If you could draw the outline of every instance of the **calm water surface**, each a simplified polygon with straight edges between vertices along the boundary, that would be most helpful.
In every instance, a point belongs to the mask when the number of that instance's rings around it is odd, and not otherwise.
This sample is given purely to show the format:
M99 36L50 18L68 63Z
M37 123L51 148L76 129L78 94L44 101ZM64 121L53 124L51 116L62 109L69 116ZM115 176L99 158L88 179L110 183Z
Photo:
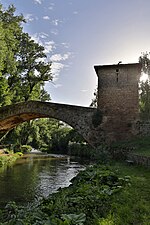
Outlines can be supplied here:
M31 154L19 159L18 159L15 165L11 167L6 168L4 171L0 171L0 206L2 207L10 201L15 201L20 204L25 204L28 202L32 202L37 201L43 197L47 197L51 193L57 191L59 187L65 187L69 185L72 178L77 175L79 171L84 169L84 166L75 160L69 157L56 155L55 157L51 155L41 155Z

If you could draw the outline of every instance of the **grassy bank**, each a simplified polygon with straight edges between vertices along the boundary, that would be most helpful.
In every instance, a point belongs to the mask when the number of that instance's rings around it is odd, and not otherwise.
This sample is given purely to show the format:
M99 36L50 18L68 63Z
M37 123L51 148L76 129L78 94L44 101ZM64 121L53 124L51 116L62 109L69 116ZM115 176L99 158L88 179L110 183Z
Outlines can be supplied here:
M21 153L17 152L19 153L12 153L4 154L0 154L0 168L11 165L12 164L21 156Z
M150 170L147 168L142 167L138 166L127 166L126 164L120 163L115 163L117 164L113 165L113 169L118 170L119 174L123 176L126 175L130 176L131 184L129 187L125 189L117 195L113 196L113 200L111 206L111 212L113 216L114 220L114 225L123 225L121 224L127 225L132 224L139 225L137 224L146 225L150 225L150 174Z
M113 145L112 148L116 148L121 149L121 148L127 150L131 151L131 152L136 154L139 155L146 156L150 156L150 136L146 136L148 137L142 137L134 138L130 140L126 141L118 142Z
M112 163L108 166L96 165L88 168L84 171L80 172L77 177L72 180L72 184L69 188L60 189L57 193L50 195L48 199L43 200L38 206L34 206L28 205L28 208L18 207L13 203L6 206L7 207L0 216L1 224L19 224L32 225L36 224L49 225L83 225L81 224L90 225L128 225L133 224L150 225L150 206L149 202L150 198L150 174L148 169L141 167L129 166L123 163Z

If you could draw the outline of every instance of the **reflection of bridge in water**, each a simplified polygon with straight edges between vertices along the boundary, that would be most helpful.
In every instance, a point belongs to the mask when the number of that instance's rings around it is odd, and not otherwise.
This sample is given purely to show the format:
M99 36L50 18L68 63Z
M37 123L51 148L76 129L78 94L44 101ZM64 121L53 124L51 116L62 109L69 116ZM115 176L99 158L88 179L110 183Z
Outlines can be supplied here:
M35 101L28 101L6 106L0 108L0 132L5 132L9 130L17 125L26 121L27 121L38 118L54 118L62 121L66 123L75 129L78 133L82 135L83 137L89 144L94 145L94 141L93 143L92 138L93 134L92 129L93 125L92 124L92 116L96 111L97 110L93 108L77 106L64 104L54 103Z

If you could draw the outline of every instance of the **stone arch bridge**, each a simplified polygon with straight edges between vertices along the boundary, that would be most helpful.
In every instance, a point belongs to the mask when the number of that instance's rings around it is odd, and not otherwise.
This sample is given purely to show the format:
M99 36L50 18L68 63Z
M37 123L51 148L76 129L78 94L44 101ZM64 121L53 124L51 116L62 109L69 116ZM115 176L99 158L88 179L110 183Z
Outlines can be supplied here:
M92 146L94 147L98 144L99 140L96 136L96 128L94 128L93 122L92 120L93 116L97 111L97 109L93 108L79 106L63 104L46 102L36 101L30 101L26 102L23 102L15 104L5 106L0 108L0 132L5 132L11 129L19 124L24 122L27 121L38 118L54 118L62 121L66 123L75 129L78 133L82 135L85 140Z

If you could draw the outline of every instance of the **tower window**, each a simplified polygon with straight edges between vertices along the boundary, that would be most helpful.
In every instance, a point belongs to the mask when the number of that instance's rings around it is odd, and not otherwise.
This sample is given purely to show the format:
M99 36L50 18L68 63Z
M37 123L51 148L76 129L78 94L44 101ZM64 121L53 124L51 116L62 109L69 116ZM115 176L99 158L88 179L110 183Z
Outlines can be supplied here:
M116 81L118 84L119 76L119 69L116 69Z

